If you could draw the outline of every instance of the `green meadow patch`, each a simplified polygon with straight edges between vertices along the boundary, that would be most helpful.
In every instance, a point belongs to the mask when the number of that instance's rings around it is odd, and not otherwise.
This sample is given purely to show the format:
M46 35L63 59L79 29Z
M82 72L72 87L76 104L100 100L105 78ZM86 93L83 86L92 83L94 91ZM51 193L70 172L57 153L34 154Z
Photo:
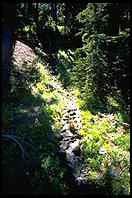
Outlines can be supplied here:
M118 117L119 111L115 113L102 113L98 112L93 114L90 110L84 110L83 101L79 96L79 91L75 89L75 95L78 97L77 102L81 110L82 107L81 113L82 123L82 127L80 130L80 135L82 135L82 150L85 161L89 170L89 180L99 185L108 189L106 193L109 194L117 194L115 195L123 194L130 195L130 129L127 129L122 126L122 119Z

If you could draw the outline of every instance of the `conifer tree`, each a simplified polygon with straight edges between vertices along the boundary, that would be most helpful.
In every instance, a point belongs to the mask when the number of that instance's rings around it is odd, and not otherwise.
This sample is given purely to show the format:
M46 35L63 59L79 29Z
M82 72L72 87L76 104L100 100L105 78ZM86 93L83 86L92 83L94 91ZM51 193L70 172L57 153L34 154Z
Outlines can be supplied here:
M129 100L129 40L130 32L129 15L130 13L128 4L110 3L88 3L87 8L78 14L76 18L83 25L81 31L77 33L82 36L83 46L82 48L78 48L75 53L76 55L76 60L74 69L73 74L73 80L75 80L77 85L84 94L86 101L91 98L96 98L96 102L97 101L101 103L106 103L108 96L115 97L119 102L125 101L126 105ZM126 54L123 58L123 51ZM128 22L125 27L124 22Z

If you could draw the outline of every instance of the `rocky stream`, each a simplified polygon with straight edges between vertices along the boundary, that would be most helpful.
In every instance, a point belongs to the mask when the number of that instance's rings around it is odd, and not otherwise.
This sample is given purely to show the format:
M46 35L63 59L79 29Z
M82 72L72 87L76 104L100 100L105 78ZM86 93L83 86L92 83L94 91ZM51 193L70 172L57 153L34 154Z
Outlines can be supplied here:
M79 195L98 194L102 194L100 190L90 183L88 179L88 168L85 163L82 153L82 145L81 136L79 133L79 129L80 129L82 125L81 120L81 112L79 108L77 106L76 99L72 91L70 92L67 91L62 88L62 86L57 83L57 81L56 76L52 76L53 83L54 87L56 87L63 98L65 103L65 109L62 117L60 121L63 125L62 129L60 130L59 134L55 135L52 133L48 134L53 137L50 138L58 138L57 151L58 155L59 155L61 160L65 162L65 166L66 166L69 172L67 177L69 178L69 182L71 179L71 185L73 186L73 190L72 194Z

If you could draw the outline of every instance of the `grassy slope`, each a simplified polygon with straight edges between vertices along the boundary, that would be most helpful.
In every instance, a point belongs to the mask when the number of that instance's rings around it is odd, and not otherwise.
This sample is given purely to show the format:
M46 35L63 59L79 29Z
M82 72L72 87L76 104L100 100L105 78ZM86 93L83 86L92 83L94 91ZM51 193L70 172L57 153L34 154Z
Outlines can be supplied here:
M65 182L66 169L62 167L58 158L55 145L48 135L48 132L52 131L56 133L60 130L61 126L59 122L64 106L64 102L59 92L55 89L47 89L43 84L48 83L54 87L50 75L46 69L45 65L46 64L39 59L34 60L34 67L29 69L29 80L28 87L25 83L26 81L21 78L15 77L10 78L12 89L10 93L6 92L3 96L3 103L2 107L3 111L3 134L17 136L17 140L22 146L26 152L24 158L22 158L22 151L19 145L12 138L3 138L3 151L4 178L8 178L8 185L10 185L10 192L13 187L15 191L28 194L33 193L39 194L44 193L45 189L47 193L54 193L67 194L68 192L67 186ZM85 160L89 169L89 180L100 186L104 186L110 190L106 193L119 194L123 194L123 184L127 190L124 192L129 195L130 175L129 177L130 149L130 130L122 126L122 116L128 119L128 115L124 115L119 111L121 110L115 111L111 109L108 113L93 112L87 109L81 108L85 106L84 101L80 98L80 94L78 90L75 90L75 94L78 99L78 104L82 113L82 121L83 125L80 131L82 138L82 149ZM59 51L57 63L58 76L62 83L67 89L72 88L71 83L71 73L73 57L71 51ZM100 154L99 152L102 147L104 150L104 154ZM23 185L23 189L21 189L21 185ZM38 153L35 149L36 149L40 152ZM22 140L26 142L25 144Z
M75 87L74 92L76 97L78 101L78 105L81 111L82 121L82 127L80 131L80 135L82 135L82 148L84 159L87 163L89 170L89 178L91 182L96 184L101 187L106 187L106 194L113 194L117 195L122 194L130 194L130 130L129 126L130 118L128 112L124 112L116 103L113 98L109 98L109 104L105 113L101 113L100 109L91 109L90 105L85 108L85 103L81 94ZM72 77L72 64L74 53L72 52L58 50L58 58L57 67L60 79L61 79L63 84L69 88L73 88L70 83L74 84L71 79ZM101 155L101 149L103 150ZM101 109L105 109L105 107Z
M24 62L26 70L23 77L21 70L13 68L10 77L11 90L9 91L3 89L3 102L2 109L3 119L2 123L3 129L2 128L3 142L2 146L3 152L2 158L3 168L3 193L8 194L68 194L68 188L64 180L64 177L67 172L64 166L61 165L57 153L55 144L56 140L51 137L49 132L58 133L61 128L61 124L59 120L62 115L62 110L65 105L62 97L57 89L46 88L45 84L48 83L54 87L51 77L47 70L43 61L36 57L33 62L33 66L29 66L30 61Z
M78 99L78 105L81 110L82 123L82 127L79 133L83 136L82 141L83 147L82 145L83 155L89 169L89 179L100 186L107 188L106 193L111 194L117 195L122 194L130 194L130 131L129 124L123 123L122 117L129 120L129 116L119 112L120 110L115 111L108 108L106 113L102 113L94 109L94 113L86 108L85 107L84 101L80 98L80 94L78 90L75 90L75 94Z

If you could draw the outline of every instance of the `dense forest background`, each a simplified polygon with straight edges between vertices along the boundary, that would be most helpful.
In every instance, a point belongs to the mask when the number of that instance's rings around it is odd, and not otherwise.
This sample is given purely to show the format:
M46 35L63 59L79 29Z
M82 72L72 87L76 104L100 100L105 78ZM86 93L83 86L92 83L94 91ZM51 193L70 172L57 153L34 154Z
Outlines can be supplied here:
M7 103L7 91L11 92L12 87L10 78L11 70L10 64L16 40L20 41L31 47L36 54L43 60L47 62L53 75L58 75L61 82L66 90L78 89L78 98L83 101L83 109L88 110L94 114L94 112L107 112L108 108L112 112L120 111L123 122L129 123L130 101L130 7L129 3L87 3L15 3L2 3L2 78L3 96L3 102ZM61 55L61 51L65 51L67 55L67 67L58 60L65 58ZM38 83L39 73L37 77L30 77L28 78L34 83ZM6 128L5 125L9 123L4 119L3 129L5 132Z
M55 3L51 4L39 3L21 3L23 4L10 5L10 9L7 13L7 4L3 5L3 20L2 24L4 32L5 27L10 27L11 33L11 39L21 38L33 43L34 45L40 42L44 51L55 56L58 49L69 49L75 50L75 61L72 70L73 81L80 89L86 101L91 98L93 102L95 97L97 102L98 99L98 103L106 103L109 95L116 99L123 107L128 107L130 100L130 76L129 61L130 43L129 39L130 33L130 9L129 4L121 3L107 3L103 4L99 3L91 3L87 4L83 3Z

